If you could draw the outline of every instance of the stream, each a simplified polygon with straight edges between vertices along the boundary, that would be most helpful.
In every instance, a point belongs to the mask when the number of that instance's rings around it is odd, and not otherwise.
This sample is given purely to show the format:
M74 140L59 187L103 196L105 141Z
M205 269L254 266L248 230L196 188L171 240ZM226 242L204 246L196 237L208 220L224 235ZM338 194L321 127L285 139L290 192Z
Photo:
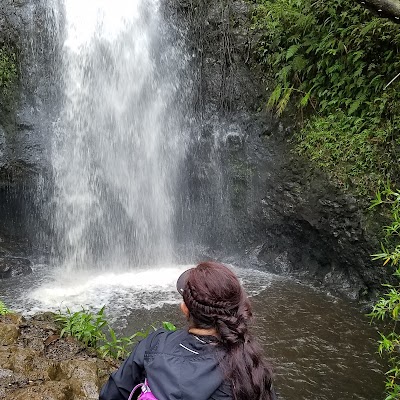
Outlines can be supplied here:
M255 315L254 331L262 342L266 354L274 366L277 377L277 385L281 400L328 400L339 399L376 400L382 398L384 389L384 365L376 350L377 330L356 304L325 293L318 289L299 283L288 277L279 276L253 269L233 267L251 297ZM185 326L185 322L179 311L180 296L175 289L176 278L191 265L163 265L139 270L108 273L87 272L73 275L58 272L46 276L48 269L46 265L36 265L33 275L0 282L0 291L4 300L13 309L28 315L43 311L79 310L83 307L96 311L105 304L107 317L120 335L127 336L139 330L147 330L151 325L160 326L162 321L171 321L179 327Z

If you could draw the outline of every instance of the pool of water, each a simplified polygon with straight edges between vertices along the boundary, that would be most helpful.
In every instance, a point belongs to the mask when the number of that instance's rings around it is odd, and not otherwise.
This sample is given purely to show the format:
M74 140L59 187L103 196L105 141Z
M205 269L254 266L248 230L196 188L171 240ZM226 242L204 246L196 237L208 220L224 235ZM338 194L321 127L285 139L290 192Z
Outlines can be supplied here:
M282 400L332 400L337 399L378 400L384 398L384 366L376 351L377 330L363 314L356 304L327 294L313 287L301 284L287 277L281 277L257 270L234 268L251 297L256 318L254 329L275 369L278 391ZM0 282L0 297L14 309L29 315L40 311L87 308L96 310L105 304L108 318L121 334L125 335L157 325L166 320L182 328L186 323L179 310L180 295L175 291L175 283L178 276L188 265L165 265L131 271L116 270L106 273L64 273L56 271L49 275L47 266L38 264L30 276Z

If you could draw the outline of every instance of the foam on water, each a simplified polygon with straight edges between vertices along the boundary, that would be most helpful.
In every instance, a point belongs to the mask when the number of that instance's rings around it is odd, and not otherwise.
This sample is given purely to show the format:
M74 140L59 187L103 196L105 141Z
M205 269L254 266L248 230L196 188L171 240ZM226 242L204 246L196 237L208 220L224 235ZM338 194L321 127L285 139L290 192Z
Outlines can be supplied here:
M143 267L135 270L123 271L116 268L114 272L79 271L73 274L69 274L58 271L55 275L49 276L41 281L37 282L37 286L22 290L21 294L24 313L30 315L39 312L64 310L68 308L73 311L79 310L83 307L87 309L98 310L104 305L115 320L133 310L149 310L163 307L168 304L177 304L182 300L176 290L176 282L179 275L194 265L157 265ZM248 269L242 269L231 266L242 282L250 296L256 296L272 285L273 281L285 279L265 272ZM12 306L16 309L20 309L20 301L16 301ZM25 287L22 282L21 288Z
M76 310L82 307L93 309L99 309L103 304L115 310L142 308L149 309L161 306L165 304L178 303L180 297L175 288L176 281L180 274L191 266L185 265L161 265L127 272L109 272L91 275L89 271L80 272L72 276L61 275L55 280L45 283L28 294L28 300L36 305L36 309L41 308L45 310L56 310L67 307L72 310Z

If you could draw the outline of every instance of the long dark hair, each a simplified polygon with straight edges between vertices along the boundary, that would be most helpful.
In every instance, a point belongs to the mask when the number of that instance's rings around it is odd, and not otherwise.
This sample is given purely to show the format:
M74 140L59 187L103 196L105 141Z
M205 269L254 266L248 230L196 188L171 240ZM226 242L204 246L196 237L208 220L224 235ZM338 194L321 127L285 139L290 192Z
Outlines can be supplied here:
M203 262L188 272L185 288L183 292L183 299L190 312L189 319L192 327L206 329L215 328L219 336L219 345L224 348L224 355L219 362L227 380L231 381L233 394L236 400L271 400L272 374L271 368L265 360L260 346L249 332L249 325L252 319L251 305L236 275L224 265L216 262Z

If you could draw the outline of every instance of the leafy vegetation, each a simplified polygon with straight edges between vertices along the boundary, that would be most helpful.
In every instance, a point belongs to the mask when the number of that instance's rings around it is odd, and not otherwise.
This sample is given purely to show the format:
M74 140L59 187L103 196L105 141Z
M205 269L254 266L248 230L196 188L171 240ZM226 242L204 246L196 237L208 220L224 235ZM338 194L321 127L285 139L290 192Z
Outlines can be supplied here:
M0 300L0 316L2 316L6 315L10 313L10 311L6 306L3 301Z
M94 314L83 308L79 311L72 313L68 307L65 315L61 314L56 318L56 321L62 324L61 337L69 335L77 339L87 346L96 348L99 341L104 340L105 337L102 329L108 324L104 316L104 307L102 307L98 313Z
M382 181L388 176L395 176L398 166L395 160L396 152L390 150L392 138L395 134L393 123L385 121L378 125L370 124L368 119L349 115L341 110L323 117L315 115L309 119L298 135L297 149L298 153L307 156L317 167L329 172L333 181L340 187L351 190L355 193L361 195L368 195L376 189L377 182ZM389 154L384 155L389 150Z
M60 336L62 337L68 335L77 339L87 346L96 349L101 357L111 357L117 359L124 359L128 354L132 347L138 340L146 337L153 330L157 329L153 326L143 332L139 331L130 336L119 338L107 321L104 314L105 306L103 306L97 313L93 313L82 307L82 310L74 312L67 308L64 314L60 312L55 321L60 324L62 328ZM163 322L162 325L164 329L172 331L177 329L171 322Z
M6 47L0 47L0 91L7 94L9 90L16 80L18 72L17 73L16 58L16 53Z
M255 0L256 6L253 18L253 27L262 33L258 49L259 61L271 75L270 80L274 82L274 88L268 102L268 106L275 109L278 114L282 114L291 100L299 107L303 126L297 138L297 150L311 158L317 167L323 168L341 185L353 187L357 194L374 193L377 179L385 183L387 176L395 180L399 174L398 149L400 142L400 31L399 25L375 17L368 11L347 0L316 1L308 0ZM312 119L303 118L310 115Z
M400 307L400 191L394 190L387 184L382 192L378 192L375 199L372 203L371 208L385 204L390 206L392 211L392 220L391 224L385 227L386 235L386 243L382 245L382 249L381 253L375 254L373 258L383 260L385 265L394 267L394 278L395 282L391 284L385 284L386 292L375 305L370 315L374 319L380 319L388 322L386 327L387 333L380 333L381 337L378 348L380 354L388 356L390 367L386 374L386 386L387 396L385 400L392 400L399 399L400 395L400 355L399 351L400 341L400 332L398 326Z

